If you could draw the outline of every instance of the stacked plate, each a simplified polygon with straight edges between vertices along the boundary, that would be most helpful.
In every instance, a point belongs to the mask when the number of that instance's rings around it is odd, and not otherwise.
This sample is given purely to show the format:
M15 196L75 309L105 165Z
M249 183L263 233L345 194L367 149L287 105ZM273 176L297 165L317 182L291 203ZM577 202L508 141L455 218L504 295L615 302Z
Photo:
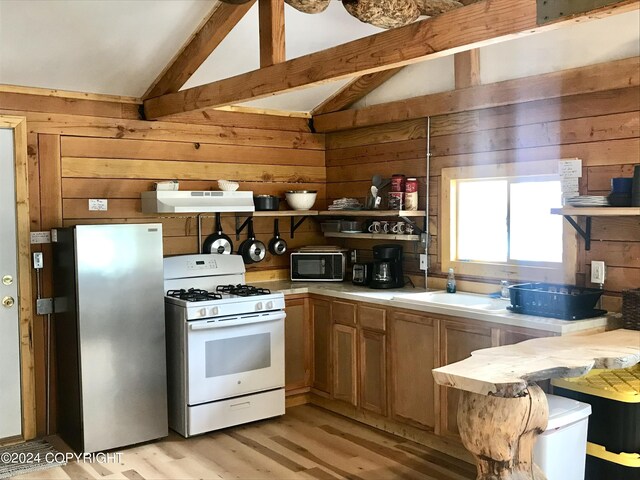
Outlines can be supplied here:
M574 207L599 207L608 206L609 204L606 196L596 196L583 195L579 196L568 197L564 200L566 204Z
M357 199L353 198L341 198L333 201L332 204L328 206L328 210L358 210L362 209L362 205Z

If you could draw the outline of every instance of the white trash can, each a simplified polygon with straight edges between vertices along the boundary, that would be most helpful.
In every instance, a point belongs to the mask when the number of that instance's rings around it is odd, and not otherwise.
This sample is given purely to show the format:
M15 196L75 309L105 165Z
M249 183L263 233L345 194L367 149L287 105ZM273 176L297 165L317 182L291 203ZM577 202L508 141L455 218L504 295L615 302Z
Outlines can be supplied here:
M547 429L538 437L534 447L533 459L546 475L548 480L584 480L586 455L588 418L591 413L591 405L567 398L548 394L549 416Z

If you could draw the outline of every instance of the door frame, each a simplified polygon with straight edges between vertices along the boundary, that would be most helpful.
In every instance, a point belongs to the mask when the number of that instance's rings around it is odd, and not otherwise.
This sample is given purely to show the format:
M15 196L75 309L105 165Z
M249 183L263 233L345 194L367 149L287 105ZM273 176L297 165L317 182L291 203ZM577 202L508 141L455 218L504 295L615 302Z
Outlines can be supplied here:
M29 199L27 155L27 136L26 117L0 115L0 127L12 129L14 133L14 155L16 211L17 252L19 323L21 382L22 429L22 439L28 440L36 437L36 417L35 382L33 341L33 320L31 274L30 269L31 263Z

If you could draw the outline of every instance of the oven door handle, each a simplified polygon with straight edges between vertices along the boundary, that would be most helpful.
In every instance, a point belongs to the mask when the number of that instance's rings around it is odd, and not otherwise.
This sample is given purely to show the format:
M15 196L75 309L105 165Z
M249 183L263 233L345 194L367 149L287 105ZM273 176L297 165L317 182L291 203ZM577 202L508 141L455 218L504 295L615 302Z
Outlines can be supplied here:
M280 312L276 312L266 315L254 315L235 318L239 319L251 317L255 317L254 321L247 323L243 322L239 323L232 320L222 321L212 321L192 323L188 326L192 330L204 330L227 327L239 326L260 323L276 321L284 319L286 315L284 311Z

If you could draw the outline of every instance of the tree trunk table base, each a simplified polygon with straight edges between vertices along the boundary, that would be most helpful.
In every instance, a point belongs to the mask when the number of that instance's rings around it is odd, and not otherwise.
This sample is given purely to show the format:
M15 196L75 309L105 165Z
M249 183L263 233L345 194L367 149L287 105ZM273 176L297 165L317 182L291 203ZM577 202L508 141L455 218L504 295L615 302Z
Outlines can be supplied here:
M489 396L467 391L461 391L457 418L459 430L464 445L475 457L478 472L477 480L546 480L544 473L533 463L532 456L536 437L546 429L548 418L548 407L545 394L537 384L530 384L522 397L512 398Z

